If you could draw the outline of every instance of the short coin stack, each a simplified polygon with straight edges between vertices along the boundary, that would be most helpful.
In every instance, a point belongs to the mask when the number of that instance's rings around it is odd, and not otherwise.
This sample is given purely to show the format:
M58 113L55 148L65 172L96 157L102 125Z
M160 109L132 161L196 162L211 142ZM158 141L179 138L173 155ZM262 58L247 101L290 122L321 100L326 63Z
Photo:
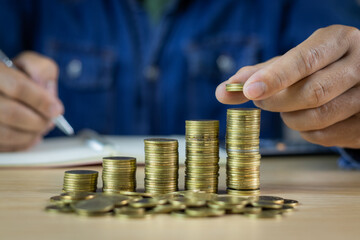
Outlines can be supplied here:
M148 193L157 193L161 194L166 193L177 191L178 187L178 142L176 139L154 138L144 139L145 147L145 191Z
M228 156L227 161L227 191L230 194L245 195L255 195L259 194L260 184L260 160L261 156L259 152L260 117L260 109L248 108L236 108L227 110L227 115L226 148Z
M102 173L103 187L103 192L116 192L127 191L134 192L136 189L136 158L132 157L104 157L103 160L103 169Z
M97 188L98 171L86 170L68 170L70 171L65 171L63 187L63 191L66 192L96 192Z
M218 189L219 164L219 142L218 138L219 134L219 121L215 120L186 120L186 152L185 189L190 190L197 190L204 191L208 193L216 193Z
M243 91L243 89L244 83L235 83L231 84L226 84L226 91L232 92L236 92Z

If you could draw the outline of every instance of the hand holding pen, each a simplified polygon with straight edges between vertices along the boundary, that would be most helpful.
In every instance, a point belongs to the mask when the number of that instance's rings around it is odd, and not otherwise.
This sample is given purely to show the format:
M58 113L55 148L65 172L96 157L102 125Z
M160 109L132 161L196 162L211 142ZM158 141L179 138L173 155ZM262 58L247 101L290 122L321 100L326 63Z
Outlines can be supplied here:
M64 108L57 96L57 88L58 68L55 62L48 58L33 52L25 52L16 57L13 64L11 60L7 58L5 54L0 51L0 58L2 63L0 63L0 151L17 151L29 148L41 140L44 135L54 127L54 123L61 129L69 135L74 134L71 127L62 116Z

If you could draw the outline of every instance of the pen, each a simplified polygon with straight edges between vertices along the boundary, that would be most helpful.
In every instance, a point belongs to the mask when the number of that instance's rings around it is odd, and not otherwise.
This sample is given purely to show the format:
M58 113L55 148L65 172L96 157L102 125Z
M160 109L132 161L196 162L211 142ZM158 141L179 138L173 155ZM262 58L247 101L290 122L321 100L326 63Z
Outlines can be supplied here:
M62 131L67 135L72 135L74 134L74 130L64 117L63 115L59 115L59 116L53 119L54 124ZM1 49L0 51L0 61L4 63L7 67L15 69L17 69L17 68L13 63L5 54Z

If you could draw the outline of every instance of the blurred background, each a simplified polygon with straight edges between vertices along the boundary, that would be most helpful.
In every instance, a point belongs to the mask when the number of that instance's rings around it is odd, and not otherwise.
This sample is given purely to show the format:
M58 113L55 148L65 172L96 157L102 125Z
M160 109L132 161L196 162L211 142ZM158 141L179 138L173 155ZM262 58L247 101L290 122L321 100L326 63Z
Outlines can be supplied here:
M77 132L85 128L92 129L101 134L110 135L183 135L186 119L220 119L220 136L225 137L226 109L230 107L253 107L252 102L236 106L223 105L215 99L215 90L218 84L226 80L243 66L252 65L282 54L303 41L317 29L334 24L360 26L360 1L350 0L289 1L285 0L221 0L102 0L0 0L0 47L12 57L25 50L32 50L54 59L61 69L58 84L59 96L65 106L65 117ZM327 152L327 149L304 143L296 132L291 131L282 123L279 114L263 111L261 127L262 149L270 154L276 150L303 152ZM63 134L55 128L48 136L58 136Z

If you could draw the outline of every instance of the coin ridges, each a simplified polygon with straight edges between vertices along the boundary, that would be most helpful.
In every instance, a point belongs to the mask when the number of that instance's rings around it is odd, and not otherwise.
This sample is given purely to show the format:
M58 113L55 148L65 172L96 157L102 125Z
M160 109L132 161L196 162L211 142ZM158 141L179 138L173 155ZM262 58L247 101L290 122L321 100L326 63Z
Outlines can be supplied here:
M253 196L259 194L260 182L260 162L261 156L259 151L260 119L260 109L252 108L231 108L227 110L226 148L227 154L227 190L228 194Z
M164 138L150 138L144 140L145 146L145 192L149 193L158 194L162 194L177 191L178 189L178 142L176 139Z

